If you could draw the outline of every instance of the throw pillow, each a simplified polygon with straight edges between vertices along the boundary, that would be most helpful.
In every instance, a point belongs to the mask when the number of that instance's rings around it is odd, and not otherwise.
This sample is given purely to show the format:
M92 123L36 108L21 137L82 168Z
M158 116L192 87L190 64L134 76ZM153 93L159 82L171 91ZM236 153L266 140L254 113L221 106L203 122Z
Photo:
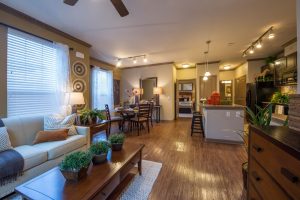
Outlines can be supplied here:
M52 130L67 129L69 130L68 134L69 136L76 135L78 134L75 126L74 125L76 117L76 114L74 114L64 117L62 115L56 114L52 114L44 117L44 130Z
M0 127L0 152L7 150L12 148L8 133L6 127Z
M33 140L33 144L43 143L44 142L57 141L66 140L68 136L68 130L66 129L60 129L62 130L48 131L39 131L36 136L34 142Z

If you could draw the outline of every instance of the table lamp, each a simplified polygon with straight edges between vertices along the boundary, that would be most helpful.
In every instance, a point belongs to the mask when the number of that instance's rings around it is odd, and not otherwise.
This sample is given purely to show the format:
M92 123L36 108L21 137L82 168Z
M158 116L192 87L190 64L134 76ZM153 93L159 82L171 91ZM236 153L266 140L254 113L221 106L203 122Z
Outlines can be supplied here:
M156 95L156 105L159 105L159 95L162 94L162 88L160 87L154 87L153 90L153 94Z
M69 92L71 93L66 93L66 103L67 105L71 105L72 107L72 114L75 113L77 113L77 105L80 105L85 104L84 97L82 92Z

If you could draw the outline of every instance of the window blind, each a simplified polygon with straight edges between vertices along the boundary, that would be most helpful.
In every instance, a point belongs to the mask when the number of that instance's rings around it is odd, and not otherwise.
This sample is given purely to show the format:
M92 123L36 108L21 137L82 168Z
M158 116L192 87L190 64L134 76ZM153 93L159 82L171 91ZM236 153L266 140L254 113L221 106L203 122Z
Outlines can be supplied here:
M9 28L7 42L8 49L7 54L7 91L8 117L20 115L35 114L44 114L53 112L56 108L56 96L57 78L56 74L57 72L56 65L57 55L56 50L51 42L42 39L13 29Z

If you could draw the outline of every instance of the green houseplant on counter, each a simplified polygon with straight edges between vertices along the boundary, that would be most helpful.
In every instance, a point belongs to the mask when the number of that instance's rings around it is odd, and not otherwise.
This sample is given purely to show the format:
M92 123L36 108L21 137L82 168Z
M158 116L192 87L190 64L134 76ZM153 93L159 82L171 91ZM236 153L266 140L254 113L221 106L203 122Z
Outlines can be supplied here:
M256 115L249 107L246 107L246 113L248 116L248 120L250 123L251 124L256 126L265 127L270 126L270 124L272 117L272 104L270 104L264 108L262 108L256 105L258 111ZM237 131L237 133L244 141L244 146L247 152L248 152L248 147L249 131L249 127L245 127L247 128L243 131ZM248 166L248 162L244 162L242 165L242 170L244 187L247 188L247 182Z
M92 155L93 156L92 160L94 164L99 164L105 162L107 159L107 154L110 148L110 146L108 142L104 141L100 141L100 142L95 143L90 146L89 151Z
M92 157L90 153L86 152L78 151L80 152L75 152L68 155L64 158L60 165L60 169L65 178L70 181L77 181L85 177L87 174L88 167L89 167L91 163Z
M272 95L271 103L278 104L288 104L289 102L289 96L287 94L283 94L280 92L275 92L273 96Z
M109 139L108 139L111 145L113 151L118 151L122 150L122 147L125 139L125 135L122 133L118 133L120 134L114 134L109 137Z
M98 118L99 119L102 120L106 119L106 117L103 111L96 109L91 109L93 110L87 109L86 109L82 111L81 116L81 120L83 124L88 124L86 123L93 124L97 123Z

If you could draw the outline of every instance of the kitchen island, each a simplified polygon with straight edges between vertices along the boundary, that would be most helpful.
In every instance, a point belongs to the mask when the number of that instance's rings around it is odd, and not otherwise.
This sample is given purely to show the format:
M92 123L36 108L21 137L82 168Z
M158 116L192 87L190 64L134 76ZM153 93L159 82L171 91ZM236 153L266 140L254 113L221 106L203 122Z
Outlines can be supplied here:
M243 143L243 135L242 131L244 130L244 106L236 105L203 105L202 108L203 117L204 133L206 141L210 141L226 143Z

